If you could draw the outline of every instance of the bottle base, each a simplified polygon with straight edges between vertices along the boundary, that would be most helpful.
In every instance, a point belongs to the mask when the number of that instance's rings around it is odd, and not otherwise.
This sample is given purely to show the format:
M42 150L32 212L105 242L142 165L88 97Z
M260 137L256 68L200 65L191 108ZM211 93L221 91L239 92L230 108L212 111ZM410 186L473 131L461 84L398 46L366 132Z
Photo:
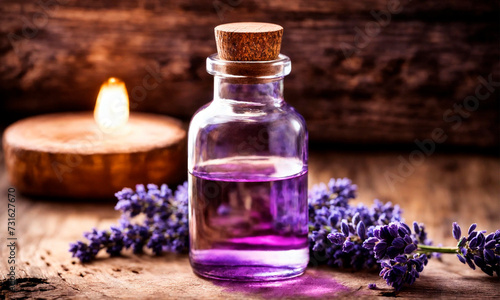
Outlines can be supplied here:
M192 268L194 273L202 277L219 280L244 281L272 281L288 279L302 275L304 273L308 263L308 249L281 251L245 251L217 250L197 251L196 256L191 252L190 259Z
M193 264L193 272L199 276L211 279L221 280L238 281L251 282L270 281L285 280L303 275L305 271L303 268L296 269L286 268L280 268L265 266L233 266L229 267L221 266L208 266Z

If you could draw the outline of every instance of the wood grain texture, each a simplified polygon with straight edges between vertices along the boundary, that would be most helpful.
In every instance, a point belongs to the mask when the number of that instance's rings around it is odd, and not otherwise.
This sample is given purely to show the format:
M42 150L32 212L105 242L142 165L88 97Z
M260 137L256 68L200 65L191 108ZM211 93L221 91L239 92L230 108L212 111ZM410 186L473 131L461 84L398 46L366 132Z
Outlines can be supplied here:
M23 116L55 111L92 110L100 84L111 75L122 78L129 88L133 110L158 112L189 119L196 109L212 99L212 78L205 72L205 58L216 51L212 28L221 23L240 21L255 21L277 23L286 28L281 51L292 58L293 72L285 79L285 97L306 119L313 140L324 140L342 143L413 143L414 139L427 139L434 128L443 127L449 135L446 144L491 147L499 143L498 87L484 100L479 101L479 107L465 117L452 113L453 121L443 121L444 114L469 96L474 96L479 76L486 78L491 74L494 81L500 81L498 14L499 1L402 1L397 13L390 14L390 22L378 21L380 10L388 11L388 0L339 1L277 0L206 1L196 0L157 1L153 0L127 0L117 2L62 0L43 7L34 0L6 0L2 2L0 25L0 89L2 118L11 121ZM371 28L371 37L365 34Z
M103 298L166 299L305 299L358 298L374 299L396 296L375 273L317 267L310 267L304 276L277 284L249 284L207 281L196 276L191 271L187 256L167 255L156 257L146 254L138 256L127 253L122 257L109 258L103 253L95 263L82 265L71 259L67 251L68 243L81 238L81 233L95 226L105 228L117 221L118 213L113 210L114 202L101 202L91 203L67 201L35 200L17 195L17 222L16 229L19 245L17 256L18 292L9 292L5 277L7 247L0 247L0 296L8 299L31 298L55 299L62 298L94 299ZM490 231L500 228L498 213L500 209L500 162L498 158L459 154L430 156L402 183L394 185L392 189L382 175L386 172L397 172L398 157L408 153L380 153L312 152L310 159L310 184L325 182L332 176L338 177L349 176L359 187L358 202L369 203L375 198L396 203L402 207L406 220L424 222L431 238L446 245L453 245L457 242L451 237L451 222L456 221L464 227L473 222L478 222L479 228ZM404 299L414 298L423 299L437 298L442 299L468 298L497 299L500 295L498 288L499 279L468 268L452 255L444 258L443 262L432 260L414 285L401 291L397 296ZM6 207L7 183L3 169L0 173L0 206ZM367 283L376 282L380 290L367 290ZM5 224L6 216L3 209L0 215L0 224ZM6 230L0 230L0 240L5 241Z

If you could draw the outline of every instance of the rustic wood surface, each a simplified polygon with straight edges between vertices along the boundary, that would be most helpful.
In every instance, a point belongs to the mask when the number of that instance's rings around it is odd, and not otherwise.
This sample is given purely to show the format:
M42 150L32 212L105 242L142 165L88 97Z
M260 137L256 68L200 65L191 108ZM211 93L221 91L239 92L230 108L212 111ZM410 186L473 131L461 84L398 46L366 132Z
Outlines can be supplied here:
M0 115L5 123L24 116L56 111L92 110L101 82L112 76L122 78L128 86L133 110L161 113L189 119L195 110L211 99L213 82L205 70L205 58L216 51L213 28L221 23L240 21L255 21L277 23L284 27L282 52L292 58L293 72L285 79L285 97L306 118L312 139L346 143L413 143L414 138L427 138L435 127L444 127L450 137L444 142L451 145L475 145L491 147L499 143L498 89L486 99L479 101L479 107L473 112L453 112L448 123L442 119L446 111L463 102L467 96L474 96L479 76L486 78L491 74L494 81L500 81L498 12L500 1L431 0L413 1L363 0L359 1L259 0L179 0L171 1L149 0L95 1L57 0L49 1L21 0L3 0L0 10ZM392 7L389 23L387 16L378 14L380 10L388 11L388 3L400 3L399 7Z
M59 299L63 298L100 299L105 298L158 299L316 299L337 297L342 298L382 298L388 296L396 296L375 273L313 267L304 276L288 281L263 284L249 284L211 281L199 278L192 273L186 255L167 255L156 257L146 254L138 256L127 253L122 257L108 258L104 255L95 262L83 265L72 259L67 251L69 243L80 238L82 232L95 226L104 228L117 221L118 213L113 210L114 202L79 202L68 200L33 199L17 194L16 209L16 230L19 246L17 254L17 292L8 291L9 283L5 281L7 264L6 229L6 198L8 186L3 166L0 175L0 225L0 240L3 245L0 249L0 298L15 299ZM465 228L472 222L478 222L479 228L490 231L500 228L500 160L496 157L459 154L435 154L429 157L401 182L394 185L393 190L382 175L386 172L398 173L399 155L406 157L409 153L317 152L312 151L310 161L310 183L326 182L331 176L352 178L359 186L358 202L369 203L375 198L400 204L407 221L417 220L427 225L430 237L447 245L454 245L455 241L451 237L451 222L456 221ZM419 279L412 287L403 289L397 296L403 298L433 298L488 299L500 297L498 277L490 277L480 271L473 271L460 263L453 255L444 258L443 262L431 260ZM376 282L380 290L368 290L367 283Z

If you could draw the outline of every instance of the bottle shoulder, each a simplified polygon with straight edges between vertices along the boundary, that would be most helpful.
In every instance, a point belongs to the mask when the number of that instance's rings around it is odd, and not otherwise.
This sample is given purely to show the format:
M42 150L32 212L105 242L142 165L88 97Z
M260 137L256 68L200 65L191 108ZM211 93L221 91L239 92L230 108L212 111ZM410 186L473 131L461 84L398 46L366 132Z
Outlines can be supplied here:
M282 122L286 120L296 123L295 126L306 127L305 121L302 115L296 111L293 107L286 103L279 106L273 106L263 107L253 104L246 105L240 103L237 105L214 103L213 101L199 108L193 116L190 123L190 127L204 127L210 125L233 123L267 123Z

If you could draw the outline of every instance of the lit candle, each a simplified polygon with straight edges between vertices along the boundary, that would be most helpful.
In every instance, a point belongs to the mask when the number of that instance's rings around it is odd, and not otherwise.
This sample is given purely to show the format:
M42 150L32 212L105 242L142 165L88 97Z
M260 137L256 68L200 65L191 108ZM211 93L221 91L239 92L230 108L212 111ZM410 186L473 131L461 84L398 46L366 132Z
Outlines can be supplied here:
M112 197L115 192L126 186L132 187L139 183L176 183L185 178L186 160L186 133L180 121L169 117L142 113L129 113L129 102L124 82L115 78L111 78L102 85L97 99L94 114L88 112L74 113L61 113L37 116L19 121L8 127L4 134L3 141L6 165L10 181L22 193L44 196L107 198Z
M121 81L113 77L102 85L99 93L97 99L94 111L94 119L101 130L105 133L112 133L122 129L129 119L129 100L125 85L122 81Z

